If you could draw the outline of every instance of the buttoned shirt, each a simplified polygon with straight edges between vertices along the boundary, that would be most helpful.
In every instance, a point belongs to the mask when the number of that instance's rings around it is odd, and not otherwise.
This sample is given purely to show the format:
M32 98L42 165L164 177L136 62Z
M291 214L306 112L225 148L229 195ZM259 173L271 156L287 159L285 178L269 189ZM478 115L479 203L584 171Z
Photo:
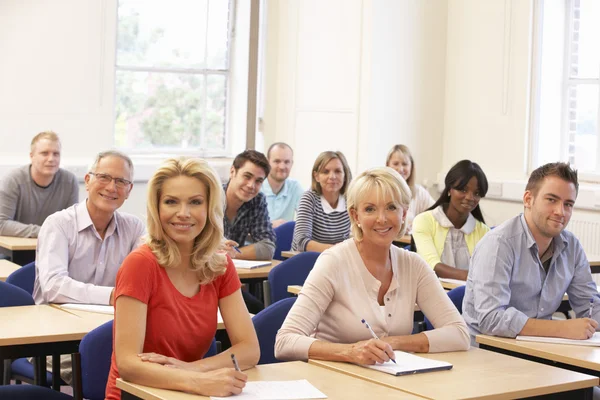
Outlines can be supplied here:
M578 318L588 316L591 300L600 305L600 297L595 283L592 279L589 262L579 241L571 232L563 231L551 241L552 255L547 274L540 259L538 247L533 237L523 214L509 220L492 230L480 240L472 256L463 305L463 316L473 336L481 333L495 336L514 337L520 333L529 318L549 320L558 308L566 291L571 306ZM600 306L593 308L593 319L600 322Z
M223 220L225 238L232 240L243 246L249 234L255 247L256 259L272 259L275 249L275 244L276 238L269 217L266 200L264 194L259 192L254 198L249 201L242 204L232 222L228 220L225 212ZM228 184L222 186L226 194Z
M115 212L106 230L103 240L93 224L87 208L87 199L64 210L49 216L43 224L39 234L36 255L36 276L33 295L36 304L49 303L70 303L109 304L111 293L115 285L117 271L125 257L140 244L140 238L146 233L141 219L130 214Z
M276 195L273 191L267 178L262 185L261 192L265 195L267 203L269 216L271 221L282 219L286 221L290 221L294 219L294 215L301 197L303 195L304 191L299 182L288 177L285 181L280 191Z

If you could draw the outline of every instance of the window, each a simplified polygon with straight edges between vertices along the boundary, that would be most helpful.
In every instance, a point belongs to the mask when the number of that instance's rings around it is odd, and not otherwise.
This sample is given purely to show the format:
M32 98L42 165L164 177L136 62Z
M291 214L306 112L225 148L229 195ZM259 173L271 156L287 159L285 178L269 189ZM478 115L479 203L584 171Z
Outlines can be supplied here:
M534 32L534 64L533 85L534 95L532 120L533 124L532 169L544 163L559 160L569 161L584 175L596 177L600 174L600 131L599 127L600 103L600 45L598 41L600 37L600 0L541 0L536 3L536 19L538 25Z
M172 0L168 2L155 0L119 0L115 87L115 145L120 148L140 154L171 153L189 153L209 155L224 155L227 149L227 99L229 76L229 62L233 14L233 0Z

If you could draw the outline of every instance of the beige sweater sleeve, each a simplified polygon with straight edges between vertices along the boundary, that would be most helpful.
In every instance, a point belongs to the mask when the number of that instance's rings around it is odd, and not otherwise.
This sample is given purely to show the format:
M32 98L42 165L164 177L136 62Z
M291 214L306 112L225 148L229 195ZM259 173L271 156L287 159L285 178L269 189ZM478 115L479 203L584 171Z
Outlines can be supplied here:
M275 346L275 358L282 360L307 360L309 348L316 339L312 336L320 321L323 314L333 299L335 292L334 288L336 271L334 267L334 257L326 253L318 258L313 269L304 284L302 290L277 335Z
M418 279L417 297L416 302L424 314L430 321L435 329L424 332L429 341L429 353L468 350L470 345L470 337L466 323L440 284L438 279L435 274L427 265L423 260L420 270L420 275Z

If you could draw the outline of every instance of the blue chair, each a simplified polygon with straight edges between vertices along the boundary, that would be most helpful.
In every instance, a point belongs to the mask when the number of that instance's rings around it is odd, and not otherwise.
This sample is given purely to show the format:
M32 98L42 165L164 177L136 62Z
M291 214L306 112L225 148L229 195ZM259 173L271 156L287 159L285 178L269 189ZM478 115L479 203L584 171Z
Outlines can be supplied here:
M297 298L293 297L281 300L271 305L255 315L252 319L257 335L259 342L261 356L258 364L264 364L281 362L274 357L274 349L276 336L288 313Z
M464 284L463 286L459 286L449 291L447 294L450 299L461 315L462 315L462 305L466 287ZM426 317L424 320L426 326L426 330L432 330L433 326Z
M36 276L35 267L35 261L28 264L13 272L5 281L26 291L31 295L33 294L34 281Z
M44 387L32 385L5 385L0 387L0 399L15 400L72 400L73 398L66 394Z
M218 349L217 342L215 338L212 339L211 345L206 353L203 358L206 358L214 356L218 353Z
M36 305L30 293L27 292L21 288L7 282L0 281L0 307L10 307L19 306Z
M109 321L87 333L81 341L79 348L79 354L75 355L73 367L73 390L75 398L82 398L93 400L101 400L105 398L105 392L111 363L111 359L113 348L113 321ZM82 394L78 397L78 392Z
M268 279L271 290L271 302L274 303L280 300L290 297L286 287L289 285L303 285L306 279L320 254L316 252L302 252L284 261L275 267L269 272Z
M295 225L295 221L289 221L285 223L274 229L274 232L276 236L276 247L273 259L283 261L284 259L281 255L281 251L286 251L291 249L292 242Z

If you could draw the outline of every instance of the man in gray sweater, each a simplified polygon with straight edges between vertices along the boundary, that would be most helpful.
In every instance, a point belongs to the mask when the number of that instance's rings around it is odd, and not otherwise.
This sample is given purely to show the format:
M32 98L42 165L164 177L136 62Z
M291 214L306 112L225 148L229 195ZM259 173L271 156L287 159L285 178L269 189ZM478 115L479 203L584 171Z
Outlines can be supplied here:
M32 140L30 156L31 164L16 169L8 173L0 182L0 235L6 236L29 237L37 237L41 226L46 218L51 214L69 207L78 202L79 189L77 179L73 173L60 168L61 145L58 135L51 131L38 133Z

